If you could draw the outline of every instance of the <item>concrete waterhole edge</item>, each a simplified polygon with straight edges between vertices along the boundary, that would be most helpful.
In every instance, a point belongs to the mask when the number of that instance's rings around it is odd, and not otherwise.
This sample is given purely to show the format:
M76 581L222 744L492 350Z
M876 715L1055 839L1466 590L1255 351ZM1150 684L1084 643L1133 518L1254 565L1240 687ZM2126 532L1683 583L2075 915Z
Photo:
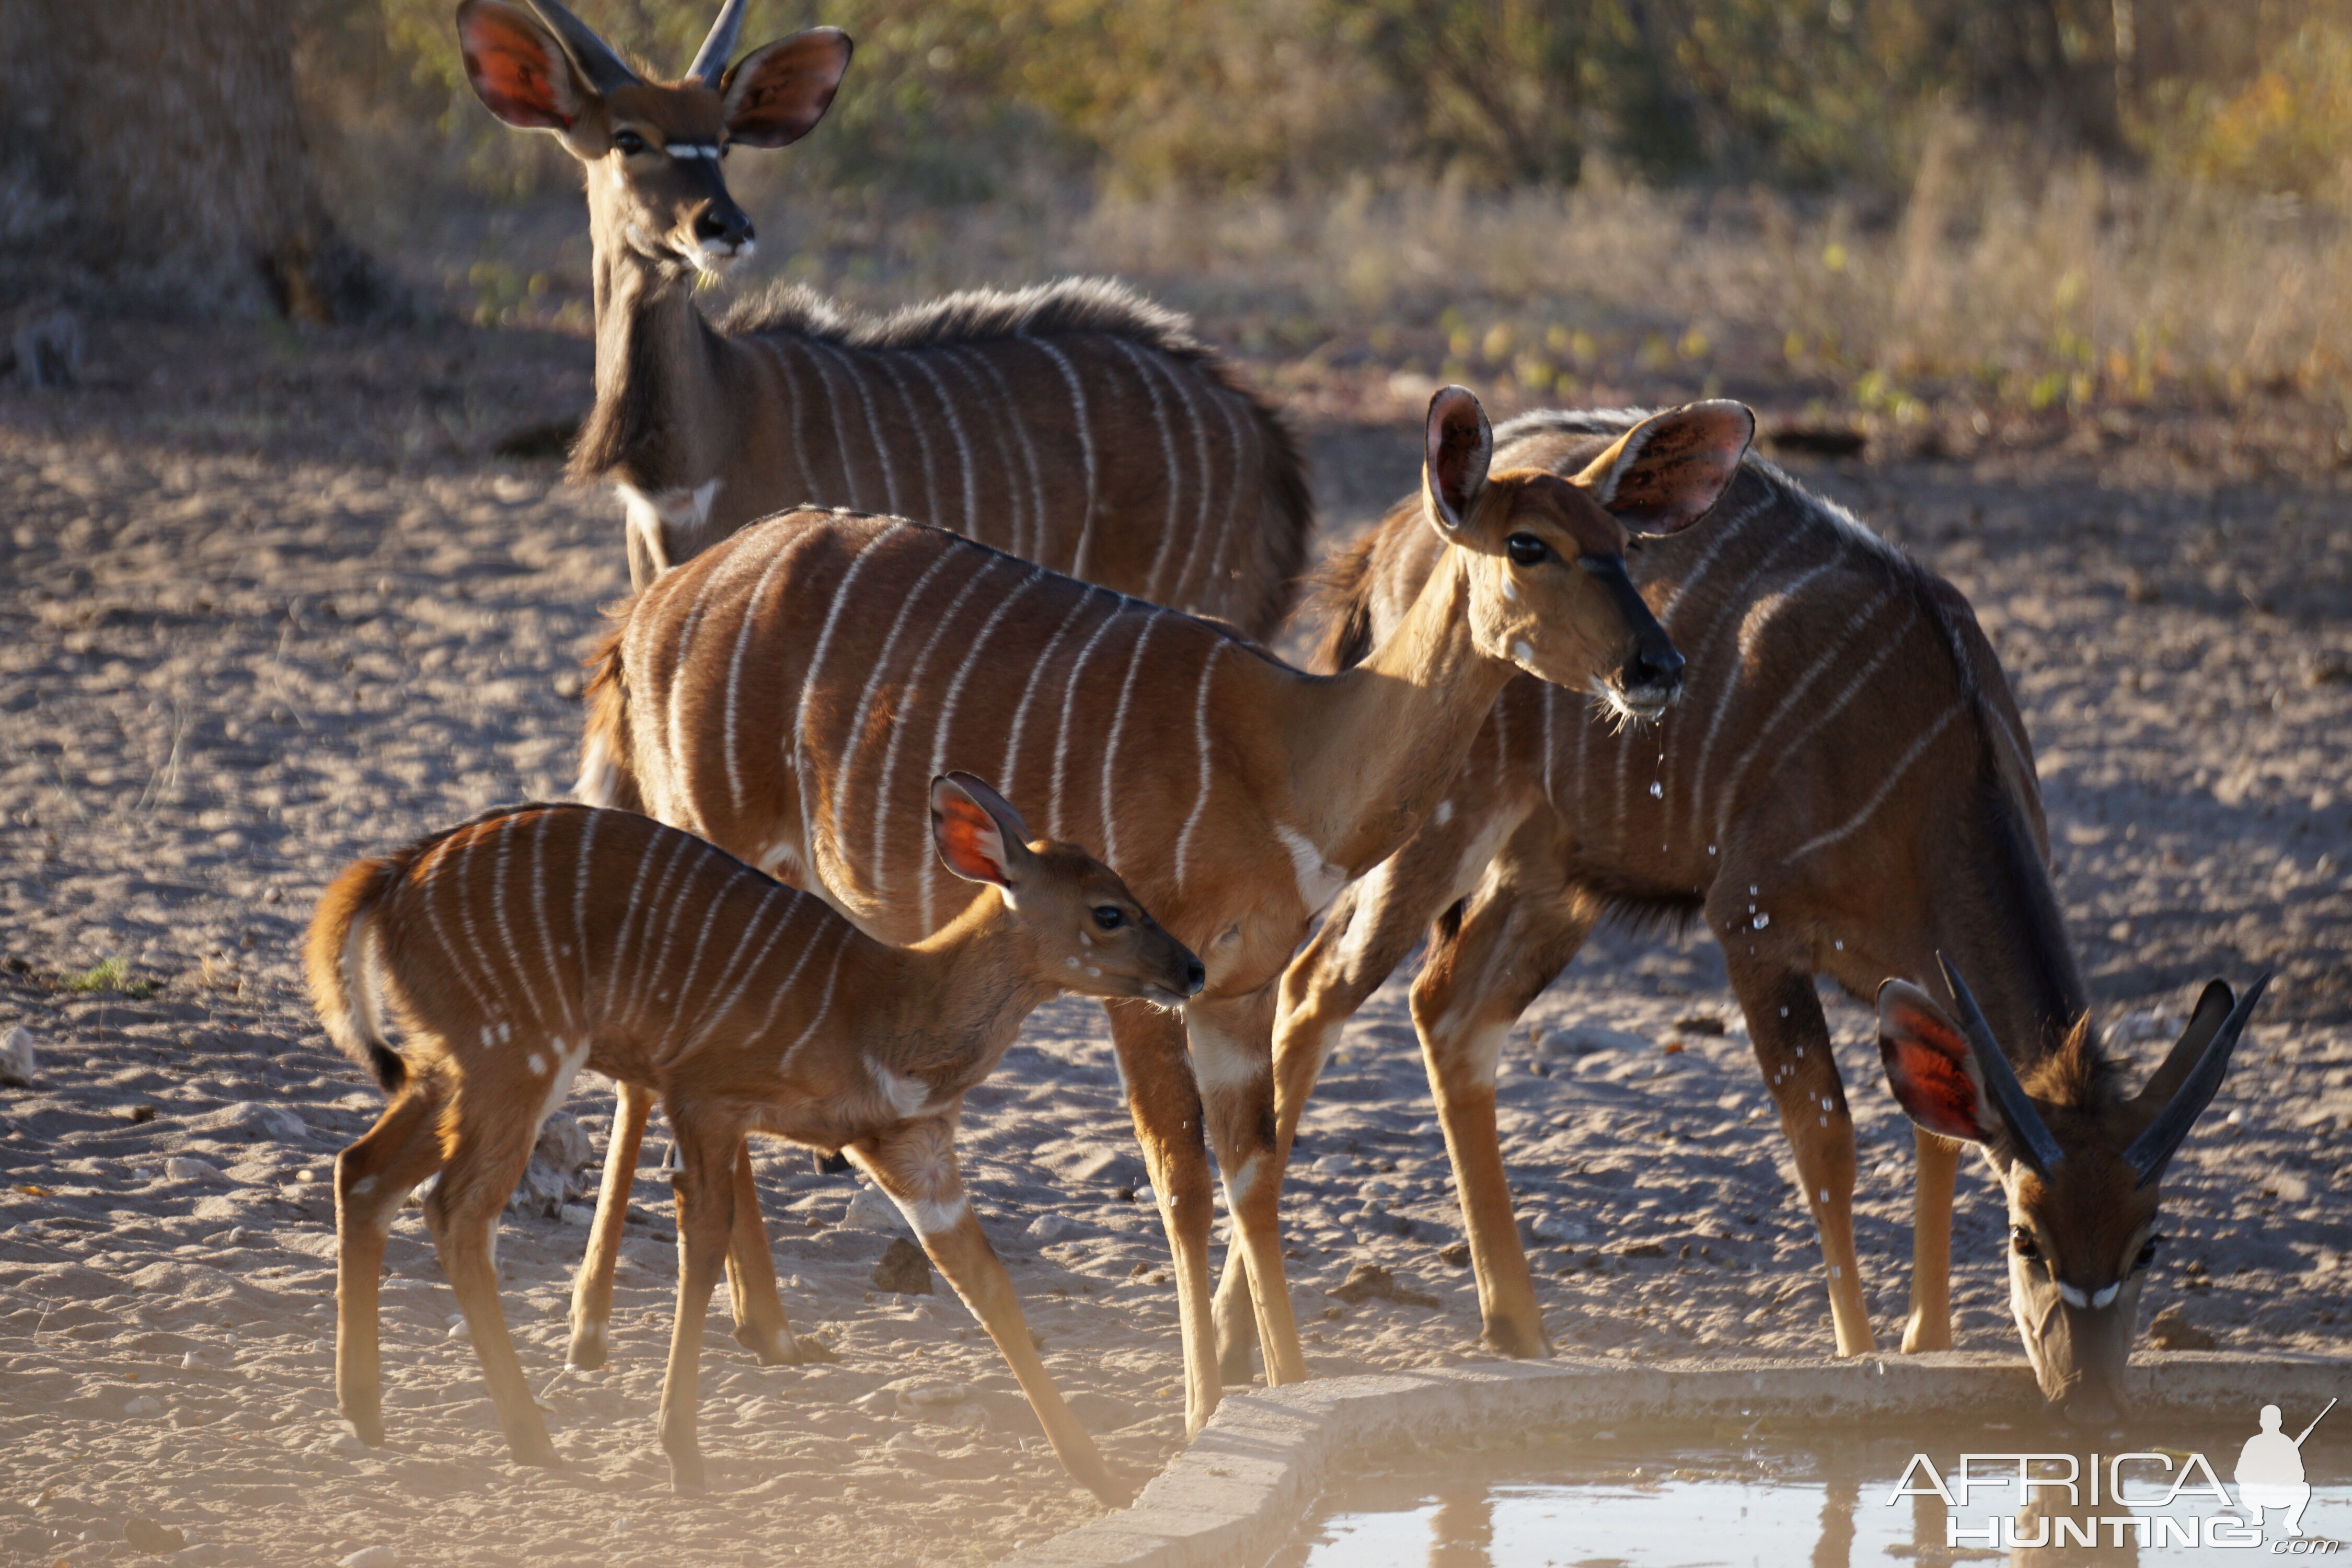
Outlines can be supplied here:
M1319 1497L1351 1459L1392 1448L1443 1446L1485 1433L1559 1430L1600 1423L1703 1421L1750 1412L1786 1415L1804 1421L1999 1418L2041 1408L2032 1373L2021 1358L1995 1352L1942 1352L1833 1360L1717 1360L1635 1364L1577 1362L1483 1363L1447 1368L1334 1378L1280 1389L1229 1393L1202 1431L1142 1491L1134 1505L1001 1558L995 1568L1256 1568L1290 1540ZM2186 1417L2246 1417L2261 1404L2352 1396L2352 1357L2299 1352L2142 1352L2128 1367L2126 1388L2135 1413L2177 1413Z

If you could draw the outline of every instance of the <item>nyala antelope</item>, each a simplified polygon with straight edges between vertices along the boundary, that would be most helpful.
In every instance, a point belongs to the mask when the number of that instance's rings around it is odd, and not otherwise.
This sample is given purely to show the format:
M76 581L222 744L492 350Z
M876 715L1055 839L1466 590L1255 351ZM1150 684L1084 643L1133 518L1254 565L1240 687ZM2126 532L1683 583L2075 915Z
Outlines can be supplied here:
M1888 979L1877 996L1879 1047L1890 1087L1919 1131L1919 1141L1979 1145L2005 1194L2010 1220L2008 1254L2011 1312L2045 1397L2074 1421L2104 1426L2124 1405L2123 1373L2137 1321L2139 1295L2162 1238L2156 1231L2161 1174L2214 1095L2270 976L2261 975L2240 1000L2221 980L2209 984L2180 1037L2136 1096L2122 1093L2119 1068L2099 1050L2084 1013L2053 1047L2042 1040L2018 1064L1993 1033L1957 968L1939 959L1952 1010L1907 980Z
M1679 531L1709 510L1748 443L1753 417L1737 403L1704 403L1654 416L1566 479L1531 468L1490 473L1492 434L1475 396L1455 386L1432 399L1417 524L1431 539L1430 569L1390 634L1348 673L1317 678L1284 665L1228 628L1075 581L952 534L890 519L798 511L750 529L655 582L612 636L593 683L582 790L692 830L814 890L879 938L914 942L957 916L966 897L905 850L925 777L955 761L990 768L1060 836L1086 836L1208 966L1208 984L1178 1016L1129 1004L1110 1005L1113 1042L1177 1267L1190 1426L1206 1421L1221 1390L1207 1313L1211 1186L1202 1132L1214 1147L1275 1384L1304 1377L1283 1270L1269 1163L1275 1125L1268 1059L1277 979L1326 904L1430 819L1496 697L1521 671L1591 694L1630 717L1654 718L1679 691L1682 660L1625 575L1624 552L1634 535Z
M1033 839L1014 810L975 777L949 773L929 784L929 843L950 875L983 885L978 897L908 948L876 942L813 896L786 888L701 840L635 814L562 805L507 808L346 870L325 893L306 939L305 974L330 1037L376 1077L391 1103L336 1163L339 1249L336 1371L341 1406L363 1442L382 1444L377 1282L387 1235L407 1193L437 1172L424 1214L462 1310L514 1458L529 1465L558 1464L499 1304L493 1227L546 1119L584 1067L658 1094L677 1138L677 1304L658 1424L678 1492L703 1489L694 1412L702 1320L731 1238L757 1202L740 1146L751 1131L845 1152L898 1205L932 1259L997 1343L1069 1473L1113 1507L1129 1497L1058 1394L1031 1342L1010 1281L965 1199L953 1142L962 1095L994 1068L1029 1012L1062 990L1171 1009L1200 990L1203 966L1140 906L1115 873L1073 845ZM770 1268L738 1274L790 1340ZM395 1050L379 1022L379 985L404 1028Z
M2142 1199L2117 1197L2104 1149L2145 1112L2142 1101L2111 1102L2109 1077L2084 1032L2088 1003L2047 873L2045 825L2030 743L1997 658L1959 592L1767 463L1747 460L1707 528L1649 543L1633 559L1633 576L1692 665L1683 702L1655 728L1628 732L1558 687L1515 679L1500 694L1443 807L1396 856L1344 892L1285 979L1276 1054L1279 1146L1286 1153L1307 1095L1349 1016L1428 933L1410 1002L1457 1179L1488 1342L1509 1355L1541 1355L1549 1347L1515 1224L1494 1121L1495 1071L1507 1034L1604 917L1704 921L1723 952L1823 1251L1836 1350L1851 1356L1874 1348L1852 1235L1854 1132L1813 977L1868 999L1887 975L1933 977L1942 952L1982 989L1989 1026L2031 1082L2052 1084L2045 1121L2071 1153L2056 1185L1998 1152L2018 1222L2049 1278L2104 1290L2118 1260L2097 1250L2144 1218ZM1330 571L1321 667L1344 670L1392 629L1439 562L1407 501ZM1948 1348L1950 1216L1958 1149L1944 1128L1919 1131L1914 1265L1905 1350ZM2130 1333L2129 1305L2090 1310L2119 1337L2096 1352L2074 1317L2021 1309L2020 1325L2050 1395L2095 1412ZM1506 425L1497 460L1522 470L1576 473L1641 425L1636 415L1538 413ZM1217 1312L1229 1375L1246 1375L1246 1279L1229 1266ZM2211 1037L2202 1013L2179 1049Z
M964 532L1087 581L1227 620L1261 637L1281 624L1304 566L1312 510L1293 440L1274 414L1240 385L1178 318L1106 281L1071 281L1011 294L963 292L879 320L853 319L801 289L740 305L714 331L692 302L693 285L751 254L754 226L729 194L722 165L733 146L780 148L810 132L826 111L851 60L851 40L836 28L816 27L754 50L730 65L745 0L729 0L682 79L649 82L556 0L464 0L457 22L469 79L482 102L509 126L552 132L584 168L593 248L597 396L571 460L573 478L619 486L635 587L758 517L802 504L880 510Z

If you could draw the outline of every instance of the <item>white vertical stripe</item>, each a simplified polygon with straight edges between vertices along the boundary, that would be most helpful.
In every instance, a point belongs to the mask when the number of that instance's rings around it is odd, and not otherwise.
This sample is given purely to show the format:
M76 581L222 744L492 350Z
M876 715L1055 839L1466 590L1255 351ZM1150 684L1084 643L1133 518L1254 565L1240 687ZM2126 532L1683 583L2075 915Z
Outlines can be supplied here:
M956 407L956 401L921 352L916 352L909 360L929 383L939 398L958 453L963 499L963 520L958 531L974 537L978 514L977 490L978 481L977 464ZM947 527L943 517L927 520Z
M1219 410L1227 429L1231 456L1225 469L1226 503L1210 567L1210 574L1201 596L1202 607L1215 613L1215 606L1231 605L1234 588L1227 568L1228 553L1241 513L1245 479L1257 476L1257 465L1245 464L1242 425L1234 413L1234 395L1213 381L1208 393L1210 403ZM1258 432L1253 428L1251 448L1256 451Z
M856 597L851 589L878 546L908 525L895 519L880 525L860 547L835 592L832 603L818 637L786 736L787 759L793 770L801 822L800 842L809 847L813 871L819 840L810 819L811 802L805 759L811 748L798 743L798 731L806 723L829 649L843 612Z
M923 475L926 511L919 521L941 527L950 526L941 513L937 491L935 465L929 435L923 419L915 409L897 364L899 355L889 352L878 352L868 356L867 363L877 365L887 374L907 422L916 437Z
M1054 565L1047 548L1047 501L1042 474L1030 437L1024 410L992 359L976 347L960 352L968 353L988 374L1001 400L997 406L1016 439L1029 481L1032 502L1032 533L1027 548L1012 550L1012 553Z
M1083 383L1075 367L1061 351L1045 339L1024 338L1050 357L1061 374L1071 395L1074 423L1082 455L1085 481L1085 500L1069 574L1085 578L1097 491L1097 460ZM924 864L928 872L932 858L926 856Z
M662 690L667 767L677 776L677 785L664 816L681 827L698 831L703 827L699 801L689 797L686 782L698 775L683 765L687 752L683 724L685 702L689 688L700 694L704 683L687 679L696 638L709 612L711 597L724 578L745 570L755 557L753 551L738 549L715 569L707 564L686 618L675 637L673 673Z
M550 927L546 878L546 838L557 812L542 806L537 814L532 839L531 873L531 904L540 942L545 983L553 987L562 1005L567 1033L578 1033L578 1018L568 990L563 985Z
M691 872L687 852L703 841L675 828L661 827L656 834L670 840L671 853L649 897L647 920L640 923L635 951L632 954L633 976L629 1000L623 1016L642 1025L645 1021L649 984L656 1001L667 955L678 924L676 900L683 896L683 887L674 895L671 890L673 880L682 868ZM661 921L662 942L658 950L651 948L651 937L656 917Z
M806 527L771 551L767 563L745 602L729 663L723 706L722 753L729 782L730 806L740 816L746 805L739 744L740 694L743 667L750 642L772 581L807 543L820 537L819 530Z
M1916 600L1905 595L1906 614L1903 622L1832 700L1811 714L1807 723L1781 749L1766 776L1778 777L1792 756L1854 700L1873 677L1903 645L1919 616ZM1735 803L1727 794L1718 807L1718 837Z
M873 896L878 902L884 896L890 843L885 833L896 802L893 788L896 763L901 743L915 725L914 711L927 685L924 673L940 641L966 603L1000 564L1017 565L1010 557L982 548L965 546L960 543L953 552L967 566L974 555L982 558L979 571L968 574L961 590L935 621L929 636L912 662L901 688L907 695L895 716L873 800L875 833L871 859ZM927 836L910 831L897 839L899 854L916 856L918 867L928 868L934 859Z
M1115 604L1070 665L1058 723L1049 806L1049 835L1061 839L1074 836L1065 825L1062 804L1067 770L1069 745L1076 697L1081 680L1087 675L1089 659L1097 645L1123 617L1129 601L1117 595Z
M1768 547L1738 584L1718 599L1703 636L1695 646L1686 668L1698 672L1701 682L1716 667L1715 647L1727 627L1736 627L1751 598L1749 591L1758 579L1765 575L1784 551L1805 538L1801 531L1791 529ZM1718 689L1717 703L1686 793L1691 798L1691 832L1698 831L1703 817L1706 780L1703 771L1705 752L1735 695L1740 672L1735 661L1727 661L1719 673L1724 683ZM1681 731L1670 731L1666 740L1669 752ZM1661 771L1673 775L1671 762L1662 761ZM1687 578L1675 597L1678 597L1692 585ZM1623 751L1620 749L1621 797ZM1618 805L1619 820L1622 822L1622 799Z
M435 895L445 889L462 904L463 889L461 880L451 865L450 837L445 837L427 856L424 857L408 880L415 888L438 946L484 1017L494 1016L497 1011L467 968L442 920ZM436 872L429 870L438 861L442 868Z
M681 919L689 912L682 904L688 892L698 894L708 906L685 973L677 989L675 1005L664 1037L674 1040L694 996L694 983L698 975L709 940L717 920L725 908L739 879L751 875L710 848L690 867L687 887L681 889L678 915ZM667 941L662 952L667 966ZM711 863L716 858L719 863L715 868Z
M512 936L507 904L512 846L516 832L516 819L511 816L500 818L497 824L498 844L493 865L492 912L503 953L513 974L513 987L521 991L531 1010L534 1025L544 1033L547 1021L541 1008L537 986L530 984L528 973L520 961L519 949Z
M1542 710L1541 742L1542 757L1542 789L1547 805L1554 801L1555 728L1555 703L1560 689L1550 681L1540 682Z
M1891 793L1903 776L1957 716L1969 705L1965 698L1949 706L1932 726L1927 727L1888 771L1876 789L1860 809L1842 826L1810 839L1791 852L1787 859L1792 863L1817 850L1844 839L1872 816Z
M961 531L969 537L1009 547L1018 543L1018 504L1016 478L1009 447L996 421L985 416L992 402L984 386L950 346L936 351L970 390L970 407L979 417L979 426L986 431L997 462L997 472L983 480L992 499L992 511L984 515L979 509L978 496L983 482L976 458L968 458L966 472L966 524ZM992 539L987 526L997 497L1003 498L1007 531L1002 539ZM951 412L960 401L945 392L943 383L926 366L926 373L933 374ZM963 439L959 422L959 441Z
M790 923L793 907L793 898L780 886L771 884L741 930L737 947L711 987L714 997L667 1065L674 1066L698 1049L710 1030L725 1019L763 966L771 952ZM737 965L754 933L774 912L773 921L763 942L738 977Z
M1727 820L1743 774L1776 728L1793 711L1815 681L1843 657L1854 640L1893 599L1893 595L1882 593L1859 612L1840 615L1841 633L1822 647L1802 674L1785 688L1779 701L1751 733L1748 746L1724 773L1716 791L1719 803L1718 820Z
M829 1013L842 959L856 934L855 927L845 919L832 922L840 931L817 1008L801 1032L782 1054L778 1065L778 1071L788 1070L794 1057L814 1034Z
M1678 605L1683 596L1694 589L1723 552L1755 517L1770 508L1777 497L1769 489L1766 494L1739 511L1710 527L1707 545L1683 573L1675 589L1664 600L1656 616L1663 624Z
M584 813L582 834L575 852L578 856L573 899L576 948L573 971L579 1000L578 1015L583 1040L592 1038L597 1020L589 1013L586 988L596 966L591 953L587 921L587 895L593 865L593 851L595 836L604 815L602 811L593 810Z
M826 500L825 505L846 505L856 510L866 510L859 495L855 471L849 461L849 447L844 437L839 414L840 400L833 386L833 379L814 342L804 339L792 339L808 356L820 382L822 395L820 401L824 408L832 437L826 448L841 466L843 488L846 493L844 499ZM815 499L814 474L809 476L813 499Z
M1108 591L1085 585L1073 600L1071 605L1031 665L1029 676L1009 730L1003 760L996 780L1001 791L1020 789L1015 769L1020 745L1032 703L1045 673L1051 667L1054 652L1097 594Z
M896 481L894 462L876 414L875 406L859 364L833 344L818 342L816 346L837 362L856 393L871 443L870 452L880 470L885 489L887 510L895 516L902 513ZM845 465L850 454L845 449L844 457Z
M1205 423L1200 417L1191 375L1160 361L1156 367L1176 387L1183 405L1186 421L1193 437L1194 462L1191 477L1197 491L1194 524L1177 582L1167 601L1181 605L1198 603L1202 595L1199 590L1187 590L1192 580L1194 563L1208 530L1209 519L1211 462L1207 446Z
M951 567L958 553L945 534L932 534L921 542L934 551L932 562L902 596L880 647L871 655L867 676L851 716L846 737L835 771L835 799L850 798L853 771L868 728L868 719L876 697L886 680L898 676L899 693L903 698L908 684L892 659L898 640L919 605L923 594L934 579ZM877 802L877 816L886 803Z
M952 725L962 689L972 671L978 667L982 654L1001 622L1031 588L1048 575L1046 567L1035 566L995 606L969 647L948 688L935 729L929 773L934 777L947 771ZM920 858L919 892L923 929L935 930L934 903L938 860L926 847Z
M788 405L786 416L791 437L800 498L817 505L833 504L826 501L811 470L803 430L801 394L798 374L793 370L787 342L778 337L764 340L785 384ZM785 492L789 497L794 487L787 482Z
M1730 657L1724 660L1724 685L1694 762L1691 789L1691 831L1696 833L1706 817L1706 798L1715 782L1707 771L1713 747L1739 692L1749 658L1774 618L1817 578L1843 564L1843 550L1833 545L1829 555L1804 569L1768 597L1750 601L1743 587L1738 602L1747 608L1736 617L1739 627Z
M641 848L639 862L624 909L622 919L604 959L605 984L598 1016L606 1023L617 1021L622 1017L615 1005L621 964L628 953L631 931L635 921L645 880L660 840L649 833Z
M1220 637L1211 642L1198 679L1193 730L1198 770L1195 800L1178 837L1175 849L1174 879L1180 890L1183 887L1189 846L1208 804L1213 785L1212 752L1208 720L1213 671L1217 660L1230 644Z
M1128 357L1150 398L1154 420L1160 435L1163 463L1162 473L1168 477L1167 511L1160 531L1160 544L1145 583L1145 597L1164 603L1168 596L1160 588L1161 574L1175 537L1177 514L1177 494L1174 480L1178 468L1173 438L1160 390L1144 356L1124 339L1113 335L1109 340Z
M795 994L799 977L828 932L851 929L846 920L835 913L814 894L789 890L788 902L778 934L782 935L803 910L811 914L812 927L792 966L781 982L770 985L770 1002L759 1024L744 1037L746 1042L765 1041L784 1002ZM747 975L747 982L760 978L758 970Z
M1114 785L1121 740L1139 673L1142 668L1146 646L1163 612L1154 609L1147 619L1133 646L1105 752L1101 772L1102 861L1115 870L1118 869L1117 817L1114 808Z
M469 895L474 883L473 862L483 831L478 825L467 831L456 855L452 880L458 892L457 909L460 928L482 976L484 992L490 1000L486 1012L490 1018L499 1017L510 1010L498 983L496 969L479 938Z

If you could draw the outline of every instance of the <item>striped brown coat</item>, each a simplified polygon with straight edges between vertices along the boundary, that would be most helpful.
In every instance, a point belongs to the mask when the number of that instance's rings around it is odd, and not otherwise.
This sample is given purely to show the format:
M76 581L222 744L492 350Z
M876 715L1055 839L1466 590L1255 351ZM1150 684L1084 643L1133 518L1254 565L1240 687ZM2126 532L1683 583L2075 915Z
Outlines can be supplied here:
M730 0L684 79L648 81L555 0L464 0L457 23L469 79L485 106L512 127L554 132L585 172L596 306L596 400L572 456L574 479L614 482L625 500L632 581L638 588L755 518L803 504L885 511L953 529L1087 580L1270 634L1282 621L1305 560L1312 511L1295 445L1282 425L1176 317L1111 281L1075 279L1011 293L972 290L873 320L849 313L801 288L779 288L734 308L715 331L693 303L693 289L752 254L754 226L728 191L722 166L732 148L786 145L818 125L850 65L851 41L836 28L816 27L732 59L743 5Z
M1203 1324L1208 1175L1199 1143L1204 1117L1259 1290L1255 1314L1288 1326L1273 1201L1253 1185L1270 1145L1273 983L1334 892L1392 851L1433 806L1494 699L1519 668L1612 691L1630 709L1656 711L1676 689L1680 662L1622 574L1626 524L1672 530L1698 515L1731 472L1751 424L1737 405L1700 405L1659 417L1570 481L1528 470L1488 473L1483 418L1468 394L1451 388L1433 406L1424 529L1446 541L1420 593L1380 647L1347 675L1315 678L1281 664L1224 627L1066 578L955 535L887 518L796 513L759 525L654 584L617 632L593 686L582 795L646 809L813 889L886 941L913 941L954 912L962 899L900 844L935 758L1003 778L1052 833L1091 841L1209 968L1181 1027L1115 1007L1112 1028L1179 1262L1192 1418L1203 1420L1218 1396ZM1277 1382L1301 1373L1293 1346L1269 1363Z
M1600 720L1568 693L1517 679L1497 700L1443 818L1345 894L1286 978L1276 1054L1286 1132L1347 1019L1427 931L1430 942L1412 1008L1452 1142L1490 1341L1514 1354L1538 1353L1547 1343L1516 1233L1493 1129L1493 1078L1505 1035L1605 916L1704 921L1721 944L1824 1248L1837 1346L1851 1354L1873 1345L1852 1237L1853 1131L1813 980L1822 973L1865 999L1890 975L1932 980L1944 953L1978 985L1995 1032L2031 1067L2070 1037L2087 1005L2047 871L2045 826L2030 742L1997 658L1958 590L1768 463L1749 458L1706 530L1648 544L1634 560L1635 578L1691 662L1685 700L1655 728L1631 731ZM1333 571L1324 665L1344 668L1386 626L1430 564L1408 510L1401 508ZM1954 1143L1923 1134L1909 1349L1949 1343L1948 1276ZM1537 413L1502 427L1500 459L1571 472L1638 416Z

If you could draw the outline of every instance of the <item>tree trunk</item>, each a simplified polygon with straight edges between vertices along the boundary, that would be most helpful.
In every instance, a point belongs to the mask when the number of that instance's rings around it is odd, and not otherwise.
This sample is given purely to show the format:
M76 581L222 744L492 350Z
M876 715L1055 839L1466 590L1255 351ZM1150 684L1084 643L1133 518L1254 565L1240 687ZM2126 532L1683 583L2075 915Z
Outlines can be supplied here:
M7 0L0 5L0 299L49 293L91 305L130 303L186 315L250 315L270 308L300 321L347 320L380 312L395 301L386 279L338 234L315 187L297 110L289 0Z

